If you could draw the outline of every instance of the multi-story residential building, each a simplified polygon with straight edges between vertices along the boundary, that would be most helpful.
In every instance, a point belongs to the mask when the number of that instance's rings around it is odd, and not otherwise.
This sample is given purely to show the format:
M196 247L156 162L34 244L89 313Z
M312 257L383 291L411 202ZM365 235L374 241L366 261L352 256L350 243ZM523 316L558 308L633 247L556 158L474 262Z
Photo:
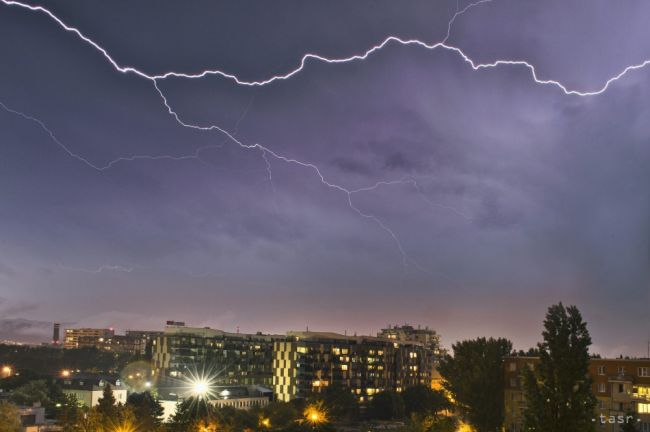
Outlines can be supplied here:
M590 360L589 371L593 383L592 390L598 401L594 415L594 421L597 432L620 432L619 416L625 419L629 412L634 412L638 421L637 429L641 432L650 432L650 359L602 359L594 358ZM523 384L523 373L526 368L534 369L539 362L538 357L508 357L505 362L504 376L505 380L505 428L507 432L518 432L523 430L523 415L526 405Z
M379 337L395 340L417 342L422 344L437 356L441 354L441 347L440 336L436 331L431 329L428 327L422 328L419 326L416 328L408 324L389 326L381 331L376 335Z
M334 333L312 332L289 332L285 335L275 335L231 333L209 328L190 328L178 323L173 322L168 324L163 334L156 337L153 342L153 363L158 379L189 380L193 377L209 375L211 383L218 385L256 385L273 387L276 399L286 401L307 396L330 386L348 387L362 402L381 390L401 390L409 386L420 384L431 385L434 376L436 352L432 347L439 345L431 339L411 340L405 337L395 338L364 336L347 336Z
M432 379L429 385L433 388L442 389L442 377L437 373L437 369L440 359L447 353L441 346L440 335L434 330L428 327L422 328L419 326L416 328L408 324L405 324L400 326L396 325L392 326L390 325L386 328L381 330L376 336L386 338L393 340L417 342L422 344L432 355L430 356L431 366L433 369Z
M275 341L273 364L273 384L275 396L278 400L287 401L323 391L327 386L337 386L348 388L362 401L372 398L375 393L386 390L400 391L406 387L418 384L430 385L433 371L432 352L421 343L417 342L367 336L347 336L334 333L312 332L288 332L286 340Z
M64 349L71 349L87 347L95 347L99 344L104 342L107 339L111 339L114 335L114 330L111 328L107 329L87 328L69 328L65 330Z
M203 373L216 374L210 379L214 384L229 385L244 385L255 384L265 386L271 386L273 373L272 367L273 345L276 340L281 340L286 337L275 335L230 333L210 328L192 328L179 325L168 325L161 336L157 336L153 342L153 364L158 374L164 377L181 378Z
M119 353L137 355L151 355L154 338L164 333L156 331L127 330L125 335L116 335L113 329L102 329L80 328L78 329L65 329L65 335L64 348L92 348Z
M127 330L125 333L125 340L127 347L127 352L137 355L145 356L149 357L152 356L153 350L153 342L158 336L162 336L164 332L158 331Z

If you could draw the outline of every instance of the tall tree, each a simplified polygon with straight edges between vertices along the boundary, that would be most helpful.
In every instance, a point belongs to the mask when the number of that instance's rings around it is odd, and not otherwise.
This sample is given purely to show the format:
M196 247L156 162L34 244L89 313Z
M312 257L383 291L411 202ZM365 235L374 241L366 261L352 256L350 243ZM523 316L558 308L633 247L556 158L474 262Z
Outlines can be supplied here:
M191 397L183 400L177 404L176 411L169 424L169 430L173 432L186 432L200 424L209 424L216 421L216 412L214 407L204 399Z
M451 408L451 404L443 392L434 390L424 385L417 385L406 388L402 393L402 397L404 401L405 413L409 418L412 414L423 415L430 415L435 416L442 411Z
M73 395L63 395L60 401L60 407L58 408L56 417L59 424L62 428L62 432L76 432L80 430L80 425L83 413L79 405L78 399Z
M527 407L524 416L526 430L550 432L585 432L594 430L593 418L596 401L591 388L592 384L588 370L589 362L588 348L591 344L590 335L579 311L575 306L565 307L560 303L549 308L544 322L543 341L538 346L540 357L539 365L533 370L527 369L524 374L525 392Z
M116 400L113 393L111 385L107 382L103 390L102 397L98 401L96 408L99 413L102 417L108 421L113 421L117 415Z
M370 403L370 413L372 418L380 420L391 420L402 419L404 416L404 402L401 395L399 393L391 391L385 391L376 393Z
M503 366L504 358L509 355L512 350L512 344L509 340L501 338L495 339L478 338L478 339L459 342L452 346L454 356L446 355L441 361L439 371L445 380L444 385L445 389L451 393L458 409L467 422L473 426L477 432L495 432L501 427L504 417L504 393Z
M160 426L162 421L162 417L164 413L164 409L157 399L149 392L145 392L141 393L133 393L127 397L127 406L132 408L134 414L138 421L140 428L148 431L153 430Z
M344 421L353 420L357 418L359 414L359 404L349 388L336 385L325 387L324 393L318 395L329 415L338 421Z

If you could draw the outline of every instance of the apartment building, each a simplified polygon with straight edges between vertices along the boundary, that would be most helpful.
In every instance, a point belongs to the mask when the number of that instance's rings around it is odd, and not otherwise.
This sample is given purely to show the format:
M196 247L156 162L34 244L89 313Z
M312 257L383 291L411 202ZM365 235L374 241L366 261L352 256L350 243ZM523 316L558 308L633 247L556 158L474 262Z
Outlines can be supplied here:
M157 374L163 377L180 378L202 373L214 374L213 383L221 385L256 385L268 386L272 385L273 371L272 366L274 341L283 340L285 336L275 335L231 333L209 328L192 328L176 323L166 327L162 335L156 337L153 342L153 364Z
M400 391L409 386L420 384L428 385L432 382L434 353L421 343L369 336L351 336L321 332L288 332L286 340L275 341L273 353L273 387L276 399L283 401L306 397L311 394L321 392L330 385L349 388L361 402L372 398L374 394L386 390Z
M65 330L64 349L72 349L88 347L94 347L99 343L103 343L105 340L110 339L114 336L114 330L111 328L67 328Z
M285 335L275 335L230 333L215 329L186 327L183 323L169 322L163 333L153 340L153 365L157 379L189 380L193 377L209 375L211 383L218 385L256 385L273 388L276 399L284 401L306 397L315 392L320 392L329 386L339 386L351 389L360 401L367 400L379 391L388 390L400 391L407 387L420 384L429 385L434 381L436 350L432 349L434 345L414 340L367 336L352 336L322 332L289 332Z
M650 432L650 359L599 359L595 358L590 360L589 371L593 383L592 390L598 402L594 414L594 421L597 432L619 432L621 425L618 421L619 416L624 417L630 412L634 412L638 420L637 427L640 432ZM505 362L504 378L505 382L505 419L504 423L506 432L519 432L523 430L523 415L526 405L523 384L523 373L526 368L534 369L540 360L536 357L508 357ZM610 419L617 420L610 423Z

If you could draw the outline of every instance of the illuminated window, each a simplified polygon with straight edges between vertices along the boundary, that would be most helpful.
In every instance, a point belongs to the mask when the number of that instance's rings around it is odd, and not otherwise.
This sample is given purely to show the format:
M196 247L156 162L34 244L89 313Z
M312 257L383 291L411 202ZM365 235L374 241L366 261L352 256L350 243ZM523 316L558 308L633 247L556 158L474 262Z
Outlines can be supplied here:
M343 364L342 366L341 364L341 368L343 371L347 371L348 370L348 366L347 364Z
M634 392L635 396L640 397L647 398L645 399L650 399L650 387L644 386L639 386L634 388Z
M637 412L640 414L649 414L650 412L650 403L639 403L638 406Z
M303 354L307 353L307 348L305 347L298 347L297 350L298 353L302 353Z

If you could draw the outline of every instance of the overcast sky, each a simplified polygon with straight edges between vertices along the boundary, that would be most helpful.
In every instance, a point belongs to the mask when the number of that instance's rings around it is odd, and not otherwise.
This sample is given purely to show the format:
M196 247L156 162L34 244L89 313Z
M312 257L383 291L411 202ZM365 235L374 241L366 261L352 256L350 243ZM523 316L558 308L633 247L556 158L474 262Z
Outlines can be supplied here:
M444 344L482 335L508 337L522 350L539 341L545 309L557 301L578 305L589 325L596 351L606 356L645 354L650 328L650 66L626 74L597 96L566 95L558 86L537 84L527 67L511 65L475 70L455 51L391 43L362 61L334 64L313 60L289 79L251 88L216 75L198 79L168 78L154 82L131 73L119 73L101 53L43 13L0 3L0 244L0 339L48 340L52 321L78 326L111 326L119 329L160 329L167 318L227 330L278 332L303 328L371 334L389 323L425 324L441 332ZM48 1L47 9L105 49L114 61L151 75L217 69L251 82L294 71L306 52L337 59L364 52L392 35L433 44L446 38L449 20L469 3L450 1L295 1L269 2ZM555 80L569 89L594 92L627 67L650 58L649 6L647 2L496 0L472 6L454 20L447 43L477 62L524 59L536 68L538 80ZM161 95L184 123L206 127L214 124L232 135L183 127L168 112Z

